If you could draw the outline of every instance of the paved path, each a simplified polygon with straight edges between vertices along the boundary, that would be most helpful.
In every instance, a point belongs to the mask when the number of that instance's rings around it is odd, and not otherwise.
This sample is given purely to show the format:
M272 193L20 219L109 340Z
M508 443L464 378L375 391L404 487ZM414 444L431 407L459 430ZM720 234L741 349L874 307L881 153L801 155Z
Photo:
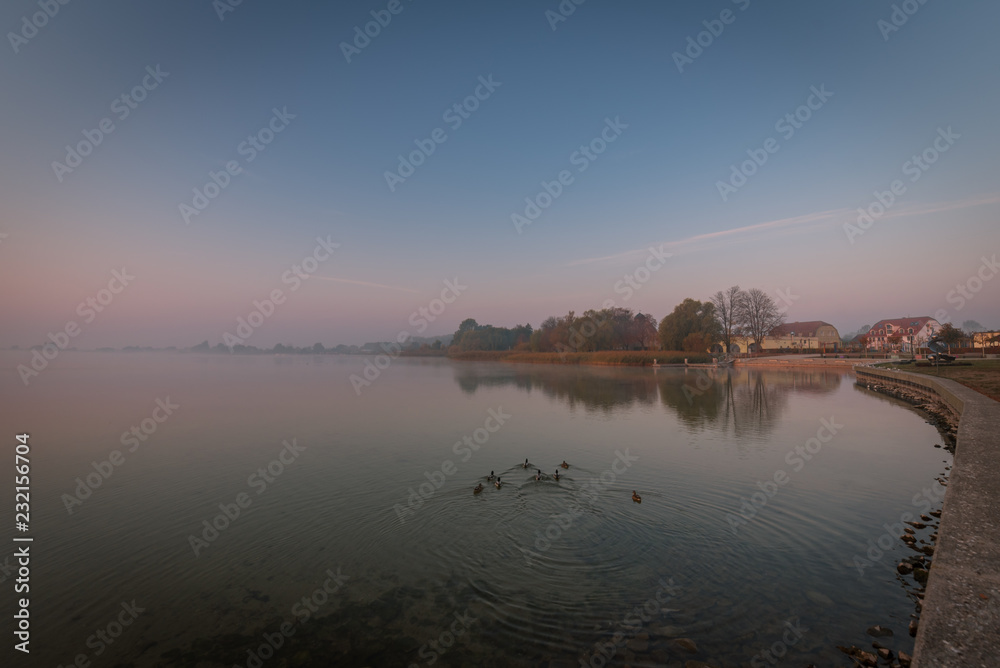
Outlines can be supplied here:
M955 456L943 507L937 545L923 603L913 662L913 668L945 667L994 668L1000 665L1000 403L954 381L896 371L864 368L860 373L890 380L894 378L932 389L960 414Z

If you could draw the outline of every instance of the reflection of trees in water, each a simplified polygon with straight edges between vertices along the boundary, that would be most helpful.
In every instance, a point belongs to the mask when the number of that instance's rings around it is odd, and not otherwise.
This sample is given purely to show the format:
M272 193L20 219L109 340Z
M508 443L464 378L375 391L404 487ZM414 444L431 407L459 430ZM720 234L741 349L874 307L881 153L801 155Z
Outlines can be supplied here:
M707 369L687 369L681 374L665 374L660 377L659 389L662 402L676 411L680 421L690 428L700 430L711 427L736 436L768 434L779 422L787 408L791 394L803 392L825 394L835 391L839 387L843 373L838 371L786 370L742 368L732 369Z
M769 433L780 420L787 407L793 388L789 385L774 384L766 382L765 377L766 372L758 370L734 371L727 371L724 379L725 397L720 420L715 426L728 434L731 427L734 436L739 437L747 435L763 435Z
M609 411L634 404L652 405L658 395L662 403L676 412L680 421L689 428L700 430L710 427L732 432L735 436L767 433L781 420L793 393L831 393L841 385L843 372L836 371L787 369L661 369L655 372L649 369L586 367L563 367L544 365L482 365L459 363L455 368L455 379L464 393L473 394L481 387L512 387L529 392L536 390L567 403L571 409L581 404L585 410Z
M617 407L624 407L634 404L653 405L657 397L656 381L651 372L634 369L613 369L590 366L584 367L559 367L547 365L513 365L500 368L461 363L456 365L455 378L464 393L473 394L481 387L503 387L510 386L529 392L535 389L550 397L566 402L571 409L581 406L588 411L599 410L609 412Z

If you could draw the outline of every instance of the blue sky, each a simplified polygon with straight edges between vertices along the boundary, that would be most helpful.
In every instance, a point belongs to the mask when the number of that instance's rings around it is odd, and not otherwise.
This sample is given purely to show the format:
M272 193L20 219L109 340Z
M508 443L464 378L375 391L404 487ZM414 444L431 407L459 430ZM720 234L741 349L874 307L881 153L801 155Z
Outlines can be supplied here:
M950 319L1000 326L1000 280L989 282L960 308L947 295L1000 249L997 168L1000 46L993 35L1000 11L996 3L927 1L886 39L878 23L893 18L892 2L585 2L553 30L547 15L559 2L464 3L400 0L401 11L347 63L341 45L390 3L243 3L220 17L212 3L70 2L15 50L9 35L40 9L37 3L14 0L1 8L0 83L3 87L0 172L0 275L3 279L1 345L32 345L76 317L76 306L107 283L112 270L127 266L137 277L81 335L78 345L191 345L207 338L214 343L274 289L288 289L280 277L328 235L341 246L308 280L254 334L253 344L355 343L392 337L455 276L468 288L426 333L449 333L466 317L505 326L599 306L606 299L662 317L686 296L703 299L733 283L794 294L790 320L826 319L844 332L882 318L947 312ZM115 129L60 183L51 166L107 116ZM242 171L187 225L178 208L233 159ZM574 179L541 215L518 233L510 219L566 169ZM439 127L448 137L392 192L384 175ZM628 301L614 291L615 283L641 266L651 245L673 255ZM853 237L843 228L898 178L906 190L870 228ZM716 185L772 137L779 148L724 202ZM169 74L121 121L110 105L157 66ZM275 108L295 116L250 163L238 147L268 124ZM570 156L601 134L608 118L626 127L581 173ZM680 72L673 58L725 11L731 22ZM500 84L453 130L443 113L475 92L481 76ZM950 128L953 142L914 182L903 165ZM822 87L832 93L789 138L774 126Z

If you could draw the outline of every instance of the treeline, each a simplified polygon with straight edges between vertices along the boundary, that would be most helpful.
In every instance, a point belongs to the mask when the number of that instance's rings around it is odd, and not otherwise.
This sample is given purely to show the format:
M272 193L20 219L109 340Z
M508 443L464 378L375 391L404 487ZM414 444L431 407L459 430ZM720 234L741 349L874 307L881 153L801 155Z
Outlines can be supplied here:
M784 322L784 315L772 298L760 289L743 290L735 286L718 292L705 303L688 297L660 322L650 314L622 307L609 307L598 310L588 310L579 315L572 311L563 316L550 316L535 330L530 324L507 328L479 324L473 319L464 320L454 336L450 352L491 351L511 351L547 353L660 350L704 353L721 343L723 350L730 350L734 338L745 336L754 340L759 350L763 339L770 331Z
M260 348L252 345L238 344L230 347L221 342L213 347L207 340L188 349L191 352L208 352L250 354L347 354L356 353L361 350L356 346L339 345L335 347L326 348L321 343L317 343L312 346L300 347L282 344L277 344L271 348Z
M451 351L457 352L510 350L524 352L593 352L607 350L640 350L655 349L657 345L656 319L649 314L637 313L625 308L608 308L599 310L589 310L578 316L573 310L564 316L551 316L543 321L538 329L533 329L530 324L510 328L480 325L473 319L463 321L454 335Z
M531 325L518 325L512 328L500 327L495 327L491 325L479 325L476 320L470 318L463 321L453 336L450 350L465 352L476 350L495 351L521 349L527 346L533 333Z
M578 317L573 310L561 317L551 316L545 320L532 336L529 349L534 352L588 352L656 349L657 343L656 331L657 321L653 316L621 307L613 307L597 310L588 310Z
M382 351L384 346L394 345L390 342L371 342L361 346L340 344L329 348L318 342L312 346L299 347L285 344L277 344L271 348L263 348L251 345L239 344L229 347L222 342L212 347L207 340L185 351L200 353L252 354L271 355L277 354L288 355L365 354ZM443 355L447 347L442 340L450 337L444 336L430 341L410 341L401 347L401 353L408 355ZM113 352L115 349L100 349ZM130 351L126 347L123 351Z

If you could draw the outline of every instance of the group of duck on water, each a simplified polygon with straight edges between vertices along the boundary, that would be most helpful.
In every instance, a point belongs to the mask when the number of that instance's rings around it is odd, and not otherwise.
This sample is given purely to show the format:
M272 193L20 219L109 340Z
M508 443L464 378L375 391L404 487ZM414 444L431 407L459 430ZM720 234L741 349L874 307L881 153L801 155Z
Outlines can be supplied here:
M487 478L487 481L491 481L497 489L501 489L503 485L500 476L496 476L493 470ZM542 481L547 477L540 469L536 469L536 474L534 478L537 481ZM633 489L632 500L637 503L641 503L641 496ZM483 491L484 487L480 482L473 490L474 494L478 494ZM551 477L556 481L560 480L561 476L558 467ZM524 469L530 468L529 460L526 458L523 464L519 465ZM568 469L570 465L564 460L559 466L564 469Z

